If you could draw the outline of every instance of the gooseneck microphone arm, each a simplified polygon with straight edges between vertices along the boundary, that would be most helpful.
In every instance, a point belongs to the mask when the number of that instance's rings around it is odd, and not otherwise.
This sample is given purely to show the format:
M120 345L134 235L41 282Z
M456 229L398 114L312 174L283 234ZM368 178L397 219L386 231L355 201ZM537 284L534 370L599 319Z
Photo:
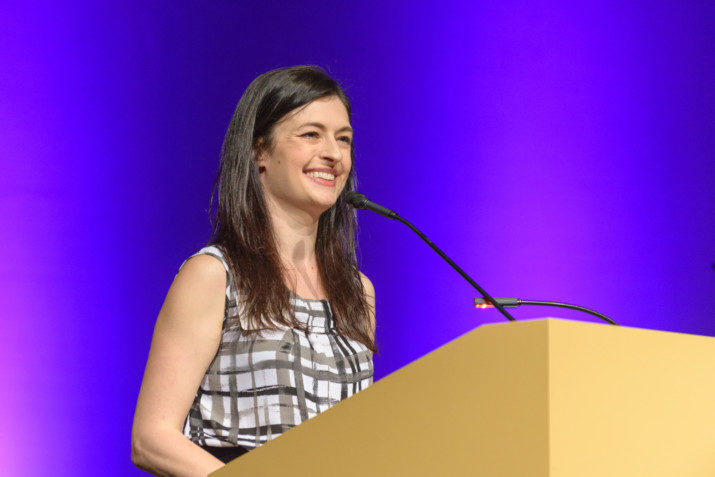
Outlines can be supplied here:
M482 288L465 272L428 238L410 222L400 216L395 212L370 201L362 194L356 191L351 191L346 194L347 202L357 208L373 211L390 219L399 221L410 228L414 232L455 270L473 287L480 293L486 302L493 304L496 309L510 321L516 321L505 309L501 304L490 295Z
M510 321L516 321L504 308L501 304L493 298L466 273L427 237L412 224L410 222L396 214L395 219L409 227L412 230L426 243L471 285L473 287L482 295L487 302L491 303Z

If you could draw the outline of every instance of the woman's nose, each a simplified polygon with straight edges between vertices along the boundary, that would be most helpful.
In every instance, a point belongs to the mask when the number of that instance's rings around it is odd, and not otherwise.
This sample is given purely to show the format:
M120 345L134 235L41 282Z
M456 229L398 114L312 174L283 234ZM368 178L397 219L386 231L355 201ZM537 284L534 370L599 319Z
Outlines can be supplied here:
M322 157L329 160L336 162L342 160L342 154L339 145L335 139L327 136L323 144Z

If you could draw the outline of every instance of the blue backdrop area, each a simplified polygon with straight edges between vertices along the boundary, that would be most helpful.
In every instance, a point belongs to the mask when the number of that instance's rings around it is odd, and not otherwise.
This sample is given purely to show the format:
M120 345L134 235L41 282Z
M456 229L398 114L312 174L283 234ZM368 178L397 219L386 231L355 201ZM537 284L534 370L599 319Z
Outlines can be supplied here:
M128 459L131 421L156 315L179 264L209 240L208 200L223 135L239 96L253 78L268 69L297 64L321 64L343 83L353 101L357 172L362 192L414 222L493 295L566 301L593 307L624 325L715 336L715 160L715 59L715 5L711 2L605 2L600 6L577 6L570 2L382 2L369 5L328 2L157 2L140 6L139 2L4 2L2 7L0 90L0 240L0 311L2 318L3 435L0 445L3 464L10 475L83 475L102 467L107 475L139 474ZM475 292L407 229L396 223L360 212L362 269L376 285L379 356L374 357L377 379L483 323L502 321L494 310L476 310L470 305ZM558 310L518 309L517 319L552 316L591 321L588 316Z

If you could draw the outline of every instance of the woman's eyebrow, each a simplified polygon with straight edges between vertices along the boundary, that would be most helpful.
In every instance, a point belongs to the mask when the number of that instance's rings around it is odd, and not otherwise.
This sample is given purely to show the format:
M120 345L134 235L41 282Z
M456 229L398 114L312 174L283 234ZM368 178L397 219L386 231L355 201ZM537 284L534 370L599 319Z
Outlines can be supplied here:
M321 123L315 122L309 122L307 123L301 124L301 125L297 127L300 128L308 126L316 127L322 130L326 130L327 129L325 125ZM345 131L349 132L353 132L353 129L349 126L343 126L343 127L337 130L336 132L343 132Z

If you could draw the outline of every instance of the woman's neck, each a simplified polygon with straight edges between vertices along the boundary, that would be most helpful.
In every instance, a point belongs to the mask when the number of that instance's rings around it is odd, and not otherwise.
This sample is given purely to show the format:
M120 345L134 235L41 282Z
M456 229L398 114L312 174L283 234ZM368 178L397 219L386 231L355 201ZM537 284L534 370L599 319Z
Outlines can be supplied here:
M285 273L284 278L288 287L295 293L303 298L318 299L323 299L326 295L319 272L315 251L319 219L308 214L301 210L289 210L267 201L268 208L276 242L277 249Z
M277 250L286 267L291 268L299 268L312 267L316 264L315 248L319 219L299 209L289 209L271 201L267 201L268 210L276 241Z

